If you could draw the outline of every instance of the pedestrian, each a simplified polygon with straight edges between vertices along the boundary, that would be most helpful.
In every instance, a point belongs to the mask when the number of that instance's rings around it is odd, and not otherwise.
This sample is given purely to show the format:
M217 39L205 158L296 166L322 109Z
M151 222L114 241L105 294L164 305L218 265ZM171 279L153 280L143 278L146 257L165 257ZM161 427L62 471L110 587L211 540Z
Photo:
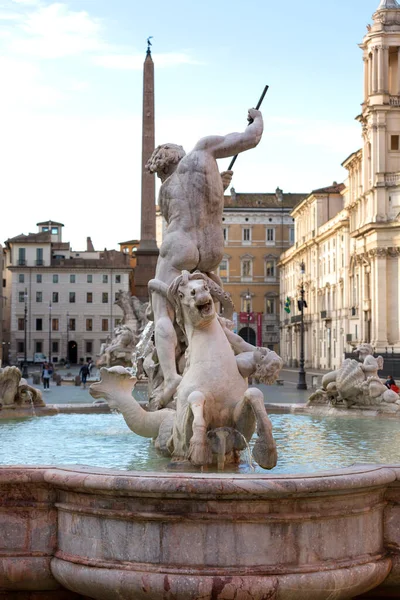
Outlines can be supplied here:
M88 374L90 378L91 375L91 371L93 366L93 362L91 358L89 358L88 361Z
M46 390L50 391L50 385L49 387L50 379L50 369L49 365L47 362L43 363L42 374L43 384L45 392Z
M83 386L84 390L86 388L86 384L87 378L89 374L89 368L87 363L84 363L81 368L79 374L81 378L82 384L83 382Z
M387 379L385 382L385 386L390 390L392 385L396 385L396 383L392 376L393 375L389 375L388 374Z

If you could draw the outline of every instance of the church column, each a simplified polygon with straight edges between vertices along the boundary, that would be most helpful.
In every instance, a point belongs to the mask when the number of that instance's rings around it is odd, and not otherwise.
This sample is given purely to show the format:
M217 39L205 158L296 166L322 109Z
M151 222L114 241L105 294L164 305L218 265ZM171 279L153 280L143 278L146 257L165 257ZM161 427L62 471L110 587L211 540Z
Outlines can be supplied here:
M389 89L389 47L387 46L383 46L383 57L382 55L383 61L383 92L388 93Z
M382 92L384 88L384 73L383 52L383 48L382 46L378 46L377 51L377 56L378 84L378 92Z
M372 308L373 322L373 338L372 342L376 352L380 352L384 351L388 345L387 332L387 303L389 300L387 296L387 249L383 248L376 248L370 251L372 271L372 276L371 286L373 289Z
M378 89L378 56L377 47L373 47L372 58L372 75L373 73L372 92L376 93Z
M397 94L400 95L400 47L398 47L398 51L397 55L398 59L397 70Z
M368 98L369 92L369 63L368 56L364 56L363 58L364 64L364 102L366 102Z

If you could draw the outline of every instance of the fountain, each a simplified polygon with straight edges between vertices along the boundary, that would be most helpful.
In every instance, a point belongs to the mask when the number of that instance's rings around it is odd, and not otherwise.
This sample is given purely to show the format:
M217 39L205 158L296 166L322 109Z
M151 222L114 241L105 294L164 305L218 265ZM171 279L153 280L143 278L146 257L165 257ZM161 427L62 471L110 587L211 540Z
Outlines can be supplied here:
M155 349L151 347L149 337L138 351L151 384L147 411L131 396L136 380L134 370L118 366L101 369L101 381L91 387L92 396L106 398L111 407L117 407L132 431L155 441L155 448L176 471L121 471L79 466L3 467L0 471L0 526L3 534L0 544L0 590L20 600L35 599L204 600L297 600L352 599L380 585L380 594L399 592L400 570L400 465L361 465L310 474L265 474L260 467L272 469L277 461L276 443L260 389L246 386L248 376L273 383L283 363L276 353L249 345L230 330L231 302L214 271L223 254L222 220L223 190L229 184L231 172L219 174L216 160L257 146L262 134L262 113L250 109L251 125L241 134L203 138L187 156L179 146L169 144L156 148L148 167L162 178L159 203L168 225L154 280L150 281L149 317L154 320ZM240 471L240 455L256 430L252 451L260 472L248 474ZM223 316L216 313L216 303L223 307ZM320 437L320 448L324 449L324 435ZM93 447L101 455L101 444Z

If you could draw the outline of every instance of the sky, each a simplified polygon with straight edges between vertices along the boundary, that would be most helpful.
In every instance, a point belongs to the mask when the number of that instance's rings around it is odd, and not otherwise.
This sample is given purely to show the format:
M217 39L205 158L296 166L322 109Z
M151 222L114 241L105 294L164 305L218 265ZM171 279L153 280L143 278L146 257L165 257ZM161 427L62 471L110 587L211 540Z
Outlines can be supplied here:
M232 184L238 192L272 192L279 186L284 192L303 193L344 180L347 172L340 165L347 156L361 146L361 129L355 118L361 110L363 64L360 44L380 0L252 0L201 0L140 1L136 0L0 0L0 242L19 234L37 231L36 223L49 219L65 223L63 241L70 241L74 250L83 250L90 235L96 249L117 248L119 242L140 237L142 72L147 36L152 36L152 54L155 66L156 144L171 142L181 144L188 152L201 137L244 130L248 108L255 106L266 83L270 86L262 107L265 125L264 135L257 148L241 155L236 163ZM219 169L227 168L228 160L221 160Z

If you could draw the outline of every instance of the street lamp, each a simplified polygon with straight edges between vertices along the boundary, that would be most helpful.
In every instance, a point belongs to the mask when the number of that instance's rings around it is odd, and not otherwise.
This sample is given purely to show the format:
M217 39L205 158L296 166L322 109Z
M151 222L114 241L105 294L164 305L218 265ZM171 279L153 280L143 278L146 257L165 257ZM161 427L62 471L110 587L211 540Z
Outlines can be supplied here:
M246 298L247 316L247 342L250 343L250 326L249 328L250 322L250 307L251 295L249 290L248 288L245 298Z
M52 348L51 346L52 342L51 337L51 327L52 323L51 321L52 309L52 305L50 300L49 305L49 363L51 363Z
M304 351L304 308L307 308L307 304L305 300L304 279L305 269L305 265L303 260L300 264L301 283L300 290L300 300L298 300L298 307L300 311L301 318L300 323L300 357L299 364L300 368L299 373L299 378L297 386L297 389L306 390L307 388L306 377L306 373L304 367L305 362Z
M67 362L69 362L69 312L67 312L67 341L66 358Z
M28 322L27 315L28 309L27 304L28 296L27 292L27 288L25 288L24 295L24 361L22 369L22 377L26 379L29 377L28 371L27 356L27 326Z

